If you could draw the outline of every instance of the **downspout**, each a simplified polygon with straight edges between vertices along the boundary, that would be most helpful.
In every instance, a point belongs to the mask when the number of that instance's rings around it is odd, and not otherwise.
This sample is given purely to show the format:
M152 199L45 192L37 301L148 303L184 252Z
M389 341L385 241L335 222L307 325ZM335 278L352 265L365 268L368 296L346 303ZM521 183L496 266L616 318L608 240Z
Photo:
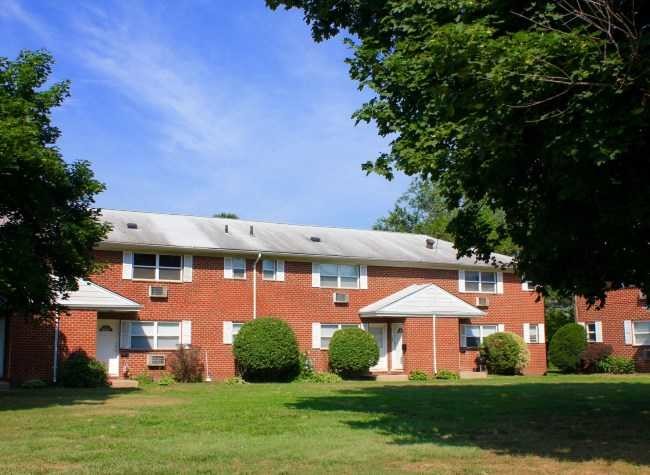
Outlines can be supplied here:
M58 360L59 333L60 318L58 312L55 315L55 327L54 336L53 359L53 375L52 380L53 384L57 384Z
M253 319L256 319L257 313L257 303L256 305L257 297L256 291L257 271L257 265L260 260L262 256L262 252L259 252L255 261L253 271Z
M436 332L436 314L432 315L432 331L433 339L432 337L433 343L432 342L433 357L433 369L434 377L437 373L437 353Z

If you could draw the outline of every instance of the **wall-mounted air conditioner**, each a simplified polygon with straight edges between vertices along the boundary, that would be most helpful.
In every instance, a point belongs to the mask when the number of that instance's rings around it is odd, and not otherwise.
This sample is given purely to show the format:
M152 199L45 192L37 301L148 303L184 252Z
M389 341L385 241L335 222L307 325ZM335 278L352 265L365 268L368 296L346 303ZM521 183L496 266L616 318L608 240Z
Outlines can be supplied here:
M148 354L147 357L147 366L152 367L164 367L166 362L166 357L165 355L157 354Z
M476 299L476 306L479 307L488 307L489 305L489 298L485 296L477 296Z
M168 288L165 286L155 286L151 285L153 286L149 286L149 296L153 298L166 298L168 295Z
M334 292L333 295L333 302L339 304L345 304L349 303L349 295L345 293L339 292Z

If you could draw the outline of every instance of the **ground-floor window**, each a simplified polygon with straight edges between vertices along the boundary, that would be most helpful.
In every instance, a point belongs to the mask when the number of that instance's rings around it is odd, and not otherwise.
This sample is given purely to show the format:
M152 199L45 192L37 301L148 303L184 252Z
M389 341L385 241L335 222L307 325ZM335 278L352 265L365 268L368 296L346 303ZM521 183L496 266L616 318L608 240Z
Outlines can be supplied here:
M539 343L539 325L537 324L529 324L528 344L529 343Z
M148 350L171 349L176 349L181 342L180 322L135 321L130 323L130 337L132 349Z
M360 326L356 324L320 324L320 336L321 334L320 343L320 348L325 349L329 348L329 344L332 337L337 330L347 328L357 328Z
M463 324L461 327L461 346L467 348L479 347L484 338L498 331L498 325L477 325Z
M650 345L650 321L634 321L633 324L633 332L634 344L641 346Z

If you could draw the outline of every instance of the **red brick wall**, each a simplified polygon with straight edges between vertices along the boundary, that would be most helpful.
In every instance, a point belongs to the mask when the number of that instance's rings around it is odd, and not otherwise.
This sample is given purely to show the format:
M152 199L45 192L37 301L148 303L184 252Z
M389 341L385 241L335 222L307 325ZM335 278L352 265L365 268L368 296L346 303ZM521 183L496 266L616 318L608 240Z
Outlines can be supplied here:
M642 320L650 321L650 312L646 307L646 301L639 298L639 289L629 288L608 293L605 306L601 309L589 308L584 299L578 298L576 303L577 321L583 323L601 321L602 327L603 343L611 345L615 355L630 357L634 359L638 371L650 371L650 360L643 358L643 350L650 347L634 346L625 344L624 325L625 320L637 321Z
M248 259L247 280L223 279L223 257L193 256L193 283L167 283L169 294L167 299L152 299L147 296L150 282L122 279L122 252L97 251L97 259L106 264L104 271L93 277L93 281L143 305L143 309L137 313L107 314L104 318L121 319L192 321L192 345L206 351L210 375L214 378L224 378L234 374L232 346L223 344L223 321L246 322L252 318L252 304L253 260ZM312 288L311 283L311 262L286 261L285 266L285 281L266 281L262 279L261 261L258 265L257 290L257 316L277 316L287 321L296 333L302 351L307 351L319 370L327 369L327 350L311 350L311 323L361 323L357 312L360 308L414 283L434 283L471 304L475 303L475 293L459 293L457 271L445 270L368 266L368 289L345 290L351 298L348 305L335 305L332 301L332 289ZM504 274L504 294L489 295L490 303L487 316L473 322L478 323L504 323L507 330L523 335L522 323L543 323L543 303L535 301L535 293L522 291L520 281L514 274ZM432 328L430 318L408 318L404 320L404 368L406 372L416 369L432 372ZM454 370L473 368L475 353L460 353L458 319L440 317L437 321L438 368ZM72 320L65 327L65 335L69 345L94 346L94 329L83 325L76 329ZM131 350L121 352L120 374L127 364L131 377L147 371L145 364L146 353ZM546 368L544 344L530 345L532 355L529 373L543 373Z

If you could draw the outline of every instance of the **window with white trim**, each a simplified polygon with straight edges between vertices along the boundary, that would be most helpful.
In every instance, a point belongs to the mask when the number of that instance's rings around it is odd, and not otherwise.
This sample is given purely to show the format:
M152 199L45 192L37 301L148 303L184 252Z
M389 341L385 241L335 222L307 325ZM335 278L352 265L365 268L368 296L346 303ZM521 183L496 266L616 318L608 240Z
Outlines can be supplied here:
M536 290L536 286L530 281L526 281L522 282L522 290L527 291L534 291Z
M320 264L320 287L329 288L359 288L359 281L360 269L358 265L332 264L322 263L324 264Z
M264 280L277 280L277 261L275 260L264 259L262 263L262 272Z
M483 341L484 338L498 331L498 325L479 325L463 324L461 327L461 346L467 348L479 347Z
M650 345L650 321L633 321L633 339L634 345L641 346L646 346Z
M587 322L589 323L585 323L585 332L586 330L587 341L592 343L598 341L597 334L597 327L595 322Z
M321 332L320 345L320 349L328 349L330 341L335 332L341 329L350 328L359 328L359 325L355 324L321 324L320 327Z
M246 259L242 257L232 257L232 278L237 279L246 279Z
M241 323L233 322L232 325L232 332L231 332L233 340L234 340L234 338L239 332L244 324L245 323Z
M540 336L539 328L539 324L528 324L529 333L528 334L528 343L538 343L540 342L539 334Z
M130 331L131 349L149 350L176 349L181 342L181 335L180 322L134 321L130 323Z
M153 280L162 281L181 281L182 277L182 272L183 258L179 255L155 254L134 253L133 258L133 279Z
M464 288L466 292L496 293L497 289L497 272L470 271L466 270L464 273Z

